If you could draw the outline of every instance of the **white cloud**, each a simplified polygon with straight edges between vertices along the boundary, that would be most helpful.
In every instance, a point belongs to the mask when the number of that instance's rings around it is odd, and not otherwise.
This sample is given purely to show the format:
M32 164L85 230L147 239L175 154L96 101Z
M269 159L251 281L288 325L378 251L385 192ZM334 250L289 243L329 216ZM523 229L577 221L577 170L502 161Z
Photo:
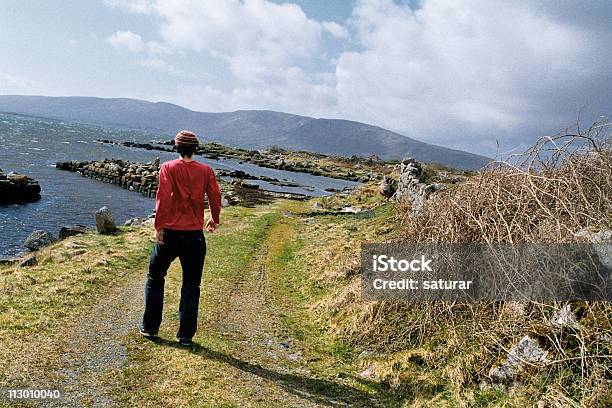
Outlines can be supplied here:
M299 6L292 4L278 4L264 0L227 0L222 2L211 0L183 0L179 1L159 0L155 4L156 13L160 21L160 33L166 43L177 49L207 53L226 62L234 75L242 81L262 81L277 77L275 71L297 65L304 60L316 57L320 47L322 27L319 23L308 18Z
M20 94L24 93L29 94L37 94L48 93L49 91L48 87L44 84L38 81L11 74L0 72L0 94Z
M336 38L345 39L349 37L349 33L346 27L344 27L335 22L329 21L327 21L322 23L322 27L328 32Z
M106 39L115 49L123 51L127 51L133 53L139 53L145 51L146 46L141 36L130 31L118 31Z
M610 100L601 87L611 79L609 44L612 34L603 9L591 14L570 3L490 0L423 0L417 9L392 0L357 0L349 22L318 21L308 17L298 5L287 3L278 4L265 0L136 0L105 0L107 4L132 12L148 14L158 31L159 41L146 41L131 31L117 32L107 40L117 48L134 53L141 65L172 73L175 69L163 59L168 55L188 56L192 62L203 56L224 62L232 76L230 82L216 78L179 84L175 95L168 95L168 99L200 110L271 109L318 116L342 117L380 125L419 139L491 154L494 150L496 137L508 146L522 143L530 137L565 126L585 103L598 98L609 108ZM345 50L328 55L323 37L326 32L332 41L340 42Z
M175 75L183 75L183 72L174 66L168 63L162 59L157 57L148 57L137 60L137 63L142 66L150 69Z
M105 4L111 7L122 9L132 12L139 13L148 13L152 11L152 5L150 1L146 0L103 0Z

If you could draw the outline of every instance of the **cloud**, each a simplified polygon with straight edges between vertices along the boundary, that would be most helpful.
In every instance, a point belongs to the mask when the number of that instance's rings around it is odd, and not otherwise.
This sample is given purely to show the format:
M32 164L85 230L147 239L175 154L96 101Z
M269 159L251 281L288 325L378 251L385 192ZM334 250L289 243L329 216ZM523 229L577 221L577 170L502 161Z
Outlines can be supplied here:
M24 93L29 94L38 94L47 93L50 91L44 83L19 76L14 75L3 72L0 72L0 94L20 94Z
M132 12L137 13L148 13L152 11L152 5L150 1L146 0L103 0L105 4L111 7L121 9Z
M290 68L312 58L316 58L320 47L322 28L321 24L307 17L299 6L292 4L278 4L263 0L228 0L221 2L209 0L184 0L180 1L158 0L155 4L156 15L160 20L160 33L165 43L176 49L206 53L227 63L233 75L243 81L252 82L265 82L278 77L281 70Z
M133 53L139 53L145 51L146 46L141 36L130 31L118 31L106 39L115 49L122 51L127 51Z
M164 60L158 57L146 57L137 60L137 64L152 70L171 74L179 76L189 76L173 65L168 63Z
M344 27L335 22L331 21L327 21L322 23L322 27L333 36L337 38L344 39L345 39L349 38L349 33L346 27Z
M225 64L228 73L206 75L206 81L191 80L178 84L174 95L166 98L200 110L272 109L316 116L340 117L376 124L422 140L489 154L494 153L497 139L504 149L527 144L535 137L564 127L575 119L579 110L585 106L598 115L612 106L612 97L603 90L612 79L611 56L612 29L609 25L612 6L593 0L585 5L567 1L423 0L415 8L411 3L388 0L356 0L350 20L342 22L320 21L308 17L298 5L260 0L171 0L130 1L106 0L113 7L148 15L158 31L157 41L146 41L131 31L117 32L107 40L117 48L133 53L141 65L168 72L174 71L163 59L168 55L189 56L191 62L213 59ZM340 46L328 48L329 40Z
M143 41L141 36L130 31L118 31L107 38L107 42L113 46L117 50L121 52L126 52L137 56L136 64L150 69L176 75L183 75L182 71L171 64L167 63L162 57L172 54L172 50L168 47L156 41Z
M341 112L352 118L380 124L424 140L491 153L494 149L496 139L501 139L507 147L520 144L540 132L560 128L575 119L578 111L603 82L610 69L602 56L610 39L610 29L594 35L578 26L565 23L545 13L528 2L513 2L484 0L444 1L426 1L417 9L388 0L362 0L357 3L352 16L352 26L363 49L344 53L339 57L336 70L338 101Z

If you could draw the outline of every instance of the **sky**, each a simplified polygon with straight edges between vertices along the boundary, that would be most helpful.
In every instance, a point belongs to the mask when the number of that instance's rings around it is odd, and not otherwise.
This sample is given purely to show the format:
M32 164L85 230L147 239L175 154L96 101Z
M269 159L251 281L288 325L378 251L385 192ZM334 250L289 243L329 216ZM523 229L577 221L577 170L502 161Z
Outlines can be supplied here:
M612 2L605 0L353 0L48 0L3 0L0 12L0 94L28 94L62 96L128 97L154 101L167 101L199 111L232 111L242 109L267 109L318 117L350 119L377 125L423 141L491 156L523 150L538 137L556 133L581 121L585 126L600 116L612 115Z

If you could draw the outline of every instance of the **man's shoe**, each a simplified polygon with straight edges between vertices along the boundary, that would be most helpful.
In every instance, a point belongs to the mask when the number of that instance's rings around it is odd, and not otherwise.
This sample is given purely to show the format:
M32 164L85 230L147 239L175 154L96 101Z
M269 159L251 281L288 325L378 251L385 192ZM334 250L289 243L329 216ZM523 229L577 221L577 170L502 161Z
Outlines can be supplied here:
M140 328L140 334L144 337L148 339L152 339L157 338L158 333L157 332L153 332L145 331L144 329Z
M178 341L179 346L187 347L193 345L193 341L190 339L183 338L179 338Z

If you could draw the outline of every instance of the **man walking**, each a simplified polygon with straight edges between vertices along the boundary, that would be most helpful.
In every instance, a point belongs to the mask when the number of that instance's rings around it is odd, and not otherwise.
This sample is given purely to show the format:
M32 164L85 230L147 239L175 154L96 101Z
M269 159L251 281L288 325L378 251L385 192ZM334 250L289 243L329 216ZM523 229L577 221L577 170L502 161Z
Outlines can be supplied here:
M220 190L213 171L211 167L193 160L192 157L199 144L196 134L182 129L175 137L175 146L181 158L164 163L159 170L159 185L156 197L156 209L155 226L157 243L151 255L145 290L145 309L140 331L142 335L148 338L156 338L162 318L165 277L171 263L178 257L182 268L182 284L179 311L180 324L177 337L180 345L190 345L196 331L200 292L200 285L206 252L206 245L203 232L204 222L204 196L207 195L211 216L205 226L212 233L220 222L221 200Z

